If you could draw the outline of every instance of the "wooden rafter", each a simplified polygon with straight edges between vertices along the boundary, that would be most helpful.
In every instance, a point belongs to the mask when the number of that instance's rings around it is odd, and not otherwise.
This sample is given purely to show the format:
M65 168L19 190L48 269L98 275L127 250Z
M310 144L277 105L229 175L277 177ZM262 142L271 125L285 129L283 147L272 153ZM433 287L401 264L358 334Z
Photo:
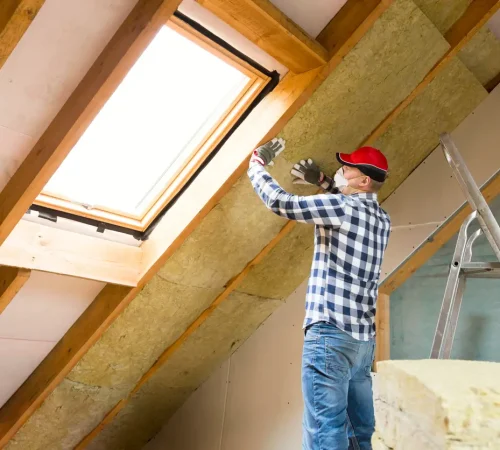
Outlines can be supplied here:
M1 68L16 46L28 28L42 6L45 0L2 0L0 3L0 68Z
M302 73L326 64L328 60L328 52L315 40L310 37L298 26L288 18L268 0L195 0L200 4L215 14L235 29L255 43L270 55L295 73Z
M23 286L30 276L31 272L30 270L21 269L10 267L1 266L0 269L0 315Z
M0 410L0 447L10 439L44 400L69 372L83 355L99 338L161 266L181 245L201 221L229 190L234 183L246 170L248 163L246 158L235 171L174 241L155 255L155 261L144 273L137 287L132 289L108 284L41 364ZM225 145L240 146L242 141L264 141L277 134L285 124L307 100L321 83L387 8L390 1L380 1L376 7L360 11L350 26L351 34L345 32L343 44L325 66L302 74L288 74L273 92L267 96L252 115L238 129ZM0 218L4 226L0 230L0 239L11 230L5 223L6 217L12 227L15 219L14 208L15 202L10 203L10 215L5 213L0 194ZM98 77L102 83L106 82L93 67L81 83L93 85ZM139 49L146 47L146 39L140 38L134 43L129 35L123 39L139 54ZM81 104L79 97L72 96L63 109L71 110L72 103L77 103L79 111L85 111L85 105ZM117 76L107 71L108 77L115 80L124 74L116 57L111 57L119 73ZM173 8L173 3L166 1L167 6L157 0L156 5L163 8L162 20L166 19L165 9ZM70 139L59 136L57 140L52 141L70 148ZM132 14L136 20L138 12L145 9L144 4L152 2L141 1ZM115 47L109 45L97 61L108 61L106 54ZM151 38L154 34L154 25L158 21L151 21L146 32ZM127 67L133 65L133 56L121 49L119 53L126 53ZM63 132L70 134L74 126L66 119ZM124 25L111 41L115 41L129 28ZM79 115L72 113L72 120L86 123ZM42 157L46 164L51 164L51 160L46 155ZM26 177L30 174L25 166L21 172ZM54 121L65 119L60 113ZM58 129L51 124L52 134ZM18 202L22 202L22 196L17 196ZM37 168L44 166L38 161ZM24 186L32 185L25 180ZM57 151L52 145L52 153ZM151 15L151 8L146 11ZM253 149L248 149L249 156ZM130 24L130 17L126 23ZM39 192L30 192L35 195Z

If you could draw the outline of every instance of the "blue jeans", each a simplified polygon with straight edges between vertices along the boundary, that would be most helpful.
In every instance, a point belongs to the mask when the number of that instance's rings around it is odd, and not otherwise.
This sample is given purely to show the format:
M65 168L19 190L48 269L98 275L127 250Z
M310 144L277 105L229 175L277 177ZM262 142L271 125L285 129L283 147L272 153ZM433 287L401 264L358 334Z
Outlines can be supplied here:
M371 450L371 439L375 425L371 376L370 372L374 356L375 344L374 340L360 342L331 324L317 323L307 329L304 342L302 369L302 386L304 401L303 432L303 450Z

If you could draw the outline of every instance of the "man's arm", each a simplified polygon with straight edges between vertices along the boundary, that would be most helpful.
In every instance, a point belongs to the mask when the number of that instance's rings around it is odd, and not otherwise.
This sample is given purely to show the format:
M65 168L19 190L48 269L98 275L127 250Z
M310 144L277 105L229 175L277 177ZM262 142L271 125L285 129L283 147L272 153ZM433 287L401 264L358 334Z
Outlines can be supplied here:
M251 165L248 171L249 176L255 191L270 210L279 216L300 222L307 223L313 223L317 225L340 227L343 221L345 216L343 199L342 195L323 195L299 196L288 193L282 189L279 185L265 169L262 165L254 161Z

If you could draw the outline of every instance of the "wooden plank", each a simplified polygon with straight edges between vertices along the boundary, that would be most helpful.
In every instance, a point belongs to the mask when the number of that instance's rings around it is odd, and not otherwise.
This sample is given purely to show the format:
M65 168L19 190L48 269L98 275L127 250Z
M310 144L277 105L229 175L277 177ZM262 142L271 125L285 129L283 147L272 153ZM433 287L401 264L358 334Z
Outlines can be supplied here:
M382 283L381 289L384 293L389 294L393 292L405 282L409 278L445 244L458 232L460 227L466 218L472 211L468 203L467 203L441 227L431 236L400 266ZM489 203L500 194L500 173L498 173L486 186L482 188L483 195L488 203Z
M142 267L142 249L112 241L46 226L23 220L16 227L6 240L0 247L0 265L48 272L105 282L132 287L137 285Z
M486 84L485 88L488 92L492 92L500 83L500 73L498 73L497 76L496 76Z
M81 135L81 131L87 127L127 73L142 52L152 40L161 27L176 9L182 0L140 0L77 87L0 194L0 245L4 241L57 169Z
M12 52L36 16L43 4L45 0L2 0L0 3L0 69Z
M376 342L375 363L375 367L378 362L390 359L390 295L380 291L377 302L376 323Z
M30 276L31 272L30 270L21 269L10 267L1 266L0 269L0 315L23 286Z
M309 36L299 27L288 18L268 0L195 0L212 12L261 48L295 73L302 73L324 65L328 60L328 53L320 44Z
M377 127L361 145L371 145L384 133L399 115L441 72L458 53L472 38L475 34L489 19L500 7L500 0L475 0L446 34L445 38L449 41L450 47L448 51L416 87Z

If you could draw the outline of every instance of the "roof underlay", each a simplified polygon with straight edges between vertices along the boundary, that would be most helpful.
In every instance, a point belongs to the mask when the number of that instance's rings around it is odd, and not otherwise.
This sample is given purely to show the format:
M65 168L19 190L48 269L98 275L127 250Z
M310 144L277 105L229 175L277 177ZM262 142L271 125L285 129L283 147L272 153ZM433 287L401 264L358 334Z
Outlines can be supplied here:
M312 227L304 225L294 226L230 294L213 304L229 283L280 233L286 222L268 212L258 199L244 174L211 211L179 249L109 328L8 444L6 449L74 448L122 400L118 414L110 419L87 447L91 449L140 449L198 386L207 378L214 368L234 352L308 275L313 245ZM407 97L450 47L443 35L462 14L470 1L454 1L454 8L444 11L443 2L419 0L396 0L279 134L287 141L287 148L271 171L285 189L299 193L312 192L292 187L288 173L294 162L310 156L330 172L336 169L334 151L349 152L363 142L385 117ZM500 43L485 26L476 36L406 108L374 143L388 155L392 175L381 193L382 200L387 198L436 146L438 132L454 129L488 94L485 87L500 71ZM203 322L182 340L178 340L193 322L212 305ZM138 382L161 356L164 363L143 382Z

